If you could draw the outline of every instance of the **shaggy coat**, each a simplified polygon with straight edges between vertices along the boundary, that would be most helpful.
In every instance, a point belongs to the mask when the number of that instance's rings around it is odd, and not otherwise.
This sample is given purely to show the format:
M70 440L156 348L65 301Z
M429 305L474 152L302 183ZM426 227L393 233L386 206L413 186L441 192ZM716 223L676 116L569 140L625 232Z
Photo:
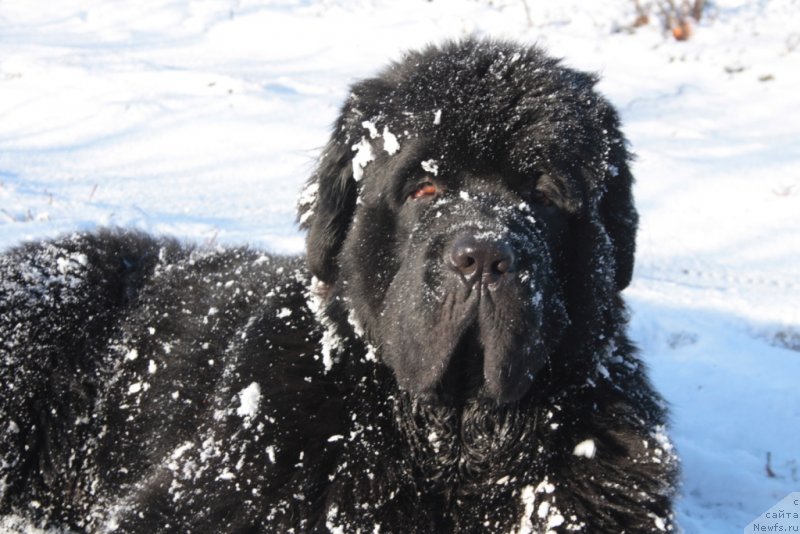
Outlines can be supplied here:
M277 257L247 249L203 250L134 232L103 231L19 246L0 257L0 498L0 528L21 531L31 524L80 532L503 532L660 532L674 529L671 507L678 464L665 433L665 408L625 332L626 312L620 293L631 279L637 216L632 201L628 153L615 110L594 90L594 77L566 68L537 49L499 42L467 40L411 53L376 76L355 84L300 201L300 224L308 232L306 258Z

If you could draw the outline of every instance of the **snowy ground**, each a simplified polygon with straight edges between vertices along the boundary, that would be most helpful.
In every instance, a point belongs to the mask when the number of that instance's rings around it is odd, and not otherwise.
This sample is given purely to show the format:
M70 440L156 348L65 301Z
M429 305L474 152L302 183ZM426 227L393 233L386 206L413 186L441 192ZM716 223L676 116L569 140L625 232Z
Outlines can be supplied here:
M117 2L102 0L0 0L0 249L24 240L103 225L130 226L207 243L249 243L282 252L300 252L303 240L294 223L294 201L351 81L370 73L406 48L472 33L541 43L572 65L602 73L601 88L619 107L638 158L636 195L642 218L637 269L627 297L633 308L632 331L650 365L655 383L673 405L673 434L684 463L683 497L678 509L685 532L736 532L800 484L800 0L716 0L692 40L682 43L666 38L654 24L632 33L614 30L633 21L632 1L529 0L533 25L529 26L522 1L412 0L144 0Z

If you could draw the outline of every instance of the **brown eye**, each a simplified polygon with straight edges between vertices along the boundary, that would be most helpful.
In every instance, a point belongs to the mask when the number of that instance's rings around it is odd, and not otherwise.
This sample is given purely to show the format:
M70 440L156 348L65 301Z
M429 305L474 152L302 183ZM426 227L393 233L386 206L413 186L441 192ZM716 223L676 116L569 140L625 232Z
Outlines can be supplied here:
M439 189L433 184L429 182L425 182L418 187L414 192L409 195L409 199L415 200L426 197L430 197L436 195Z
M546 193L538 189L533 191L531 198L532 202L538 205L547 206L553 205L550 197Z

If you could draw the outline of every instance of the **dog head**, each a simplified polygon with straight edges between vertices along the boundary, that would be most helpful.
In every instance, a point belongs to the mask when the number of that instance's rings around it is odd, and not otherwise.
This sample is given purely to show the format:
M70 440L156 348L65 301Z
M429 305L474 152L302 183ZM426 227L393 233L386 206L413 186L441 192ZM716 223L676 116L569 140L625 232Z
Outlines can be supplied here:
M403 388L417 396L456 402L465 398L486 397L500 403L518 401L530 391L537 378L574 364L563 357L563 348L577 331L595 336L607 335L608 319L620 305L618 295L631 279L637 215L632 202L628 153L615 111L594 89L596 78L567 68L537 49L498 42L468 40L411 53L376 76L354 85L300 205L300 222L307 231L307 261L313 274L346 301L355 319Z

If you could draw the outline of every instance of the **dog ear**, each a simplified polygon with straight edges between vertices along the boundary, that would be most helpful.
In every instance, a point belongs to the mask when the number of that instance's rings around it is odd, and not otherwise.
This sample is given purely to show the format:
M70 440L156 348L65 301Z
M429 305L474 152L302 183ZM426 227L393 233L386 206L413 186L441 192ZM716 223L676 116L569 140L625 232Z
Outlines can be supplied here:
M632 157L627 148L627 143L620 130L619 120L615 110L609 104L602 125L609 135L608 163L604 182L606 186L599 204L599 213L608 234L611 240L615 262L615 280L618 292L622 290L631 282L634 264L635 243L638 220L638 215L634 205L632 191L633 177L628 165Z
M328 143L318 162L316 169L307 183L298 205L298 219L301 229L307 230L306 247L307 263L312 274L324 283L331 284L336 280L337 274L336 258L340 250L351 221L355 207L357 194L352 165L353 153L349 142L344 121L340 118Z

